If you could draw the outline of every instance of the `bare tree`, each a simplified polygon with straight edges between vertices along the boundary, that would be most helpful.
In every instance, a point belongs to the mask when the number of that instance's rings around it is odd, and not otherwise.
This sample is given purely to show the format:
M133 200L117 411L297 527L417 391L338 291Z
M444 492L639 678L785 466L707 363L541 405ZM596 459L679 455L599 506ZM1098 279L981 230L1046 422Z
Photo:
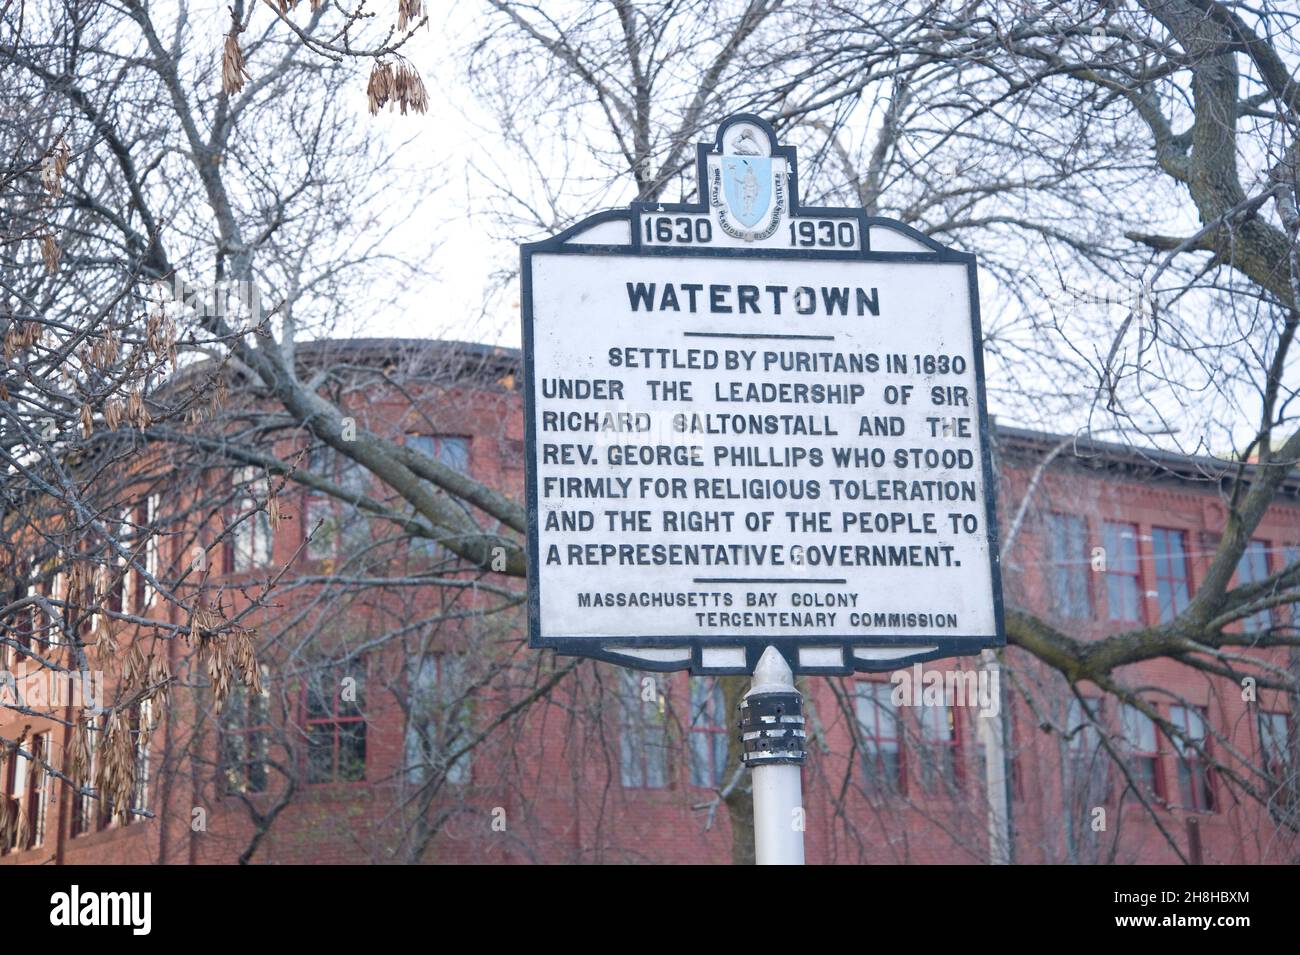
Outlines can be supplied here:
M1295 14L1279 4L1248 8L1209 0L1138 0L1108 5L933 2L895 5L609 4L546 15L525 5L491 3L498 15L477 48L484 95L499 108L504 136L537 174L529 190L513 184L495 211L508 230L552 232L594 205L693 190L681 145L726 112L756 109L802 146L805 200L865 207L979 255L984 274L991 390L1000 411L1055 432L1107 437L1137 449L1165 447L1202 457L1201 479L1221 492L1227 518L1204 580L1189 606L1172 621L1089 640L1023 603L1009 612L1010 665L1054 675L1021 680L1023 691L1057 696L1061 687L1093 687L1155 719L1160 734L1215 766L1234 794L1267 807L1282 828L1295 830L1294 780L1274 779L1217 739L1217 752L1160 716L1128 674L1141 661L1168 659L1205 674L1295 694L1300 670L1273 665L1266 649L1300 647L1291 616L1275 612L1300 598L1300 566L1292 561L1253 583L1231 586L1248 541L1300 456L1293 341L1298 317ZM1123 773L1124 755L1113 726L1086 730L1062 712L1041 721L1059 731L1067 750L1082 733ZM1019 526L1042 507L1034 484L1003 506L1015 519L1004 545L1004 562L1019 562ZM1235 626L1263 610L1273 613L1267 629ZM569 156L597 157L550 175Z

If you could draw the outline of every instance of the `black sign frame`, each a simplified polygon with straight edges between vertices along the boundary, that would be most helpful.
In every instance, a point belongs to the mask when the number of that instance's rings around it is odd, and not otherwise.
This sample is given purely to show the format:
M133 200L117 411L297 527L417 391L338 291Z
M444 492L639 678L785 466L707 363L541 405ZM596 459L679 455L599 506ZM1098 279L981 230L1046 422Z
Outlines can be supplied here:
M991 433L987 412L976 260L976 255L947 247L896 219L868 215L863 209L801 206L799 198L795 147L779 144L773 127L759 116L742 113L729 116L719 127L713 144L697 144L698 201L687 204L632 202L628 208L598 212L550 238L521 245L521 313L523 329L525 444L528 573L527 602L529 647L600 660L647 671L667 672L688 669L694 675L752 674L765 647L775 646L795 673L823 675L893 671L921 661L971 655L1006 644ZM969 297L978 424L995 627L994 634L952 635L884 634L815 636L758 636L739 634L692 636L646 634L632 637L542 636L538 501L532 259L536 254L647 257L844 261L886 263L958 263L965 267ZM790 181L789 218L850 219L857 223L859 249L791 249L642 244L639 224L644 215L682 213L709 214L706 190L708 156L721 153L724 133L738 122L762 127L773 145L772 155L787 160ZM574 243L572 238L606 223L625 223L630 231L631 244ZM869 244L873 226L898 232L930 251L872 251ZM799 649L840 647L845 666L801 666ZM744 666L705 666L702 651L711 647L744 648ZM934 649L882 659L856 658L854 648L903 648L922 645ZM643 659L628 651L688 648L690 661Z

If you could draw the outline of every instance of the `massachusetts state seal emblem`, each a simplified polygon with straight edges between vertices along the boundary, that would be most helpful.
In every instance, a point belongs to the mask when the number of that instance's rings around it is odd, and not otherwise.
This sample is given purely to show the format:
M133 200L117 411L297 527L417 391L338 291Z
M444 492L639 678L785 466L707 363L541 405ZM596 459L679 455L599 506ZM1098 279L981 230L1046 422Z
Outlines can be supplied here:
M773 161L771 143L765 130L752 123L739 123L727 131L720 156L711 157L709 199L723 230L734 237L752 241L767 238L774 233L786 208L785 161Z

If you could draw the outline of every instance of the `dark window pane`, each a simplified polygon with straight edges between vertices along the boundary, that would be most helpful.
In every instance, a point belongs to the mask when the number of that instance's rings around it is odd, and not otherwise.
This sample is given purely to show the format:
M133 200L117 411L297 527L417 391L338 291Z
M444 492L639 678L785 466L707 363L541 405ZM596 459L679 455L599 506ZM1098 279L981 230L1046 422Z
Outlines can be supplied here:
M715 679L692 679L691 684L690 774L692 785L711 788L719 786L726 761L727 739L724 713L725 703L721 684Z
M337 677L334 691L338 697L338 713L340 717L360 717L363 713L365 702L365 686L364 673L349 667L343 670L336 671Z
M1108 619L1120 621L1136 621L1141 619L1141 587L1137 547L1137 530L1136 525L1107 522L1104 526L1104 545L1106 553L1106 576L1108 611Z
M258 793L266 791L267 785L267 738L262 732L250 732L247 737L248 742L247 755L248 764L246 774L246 787L249 792Z
M620 674L619 690L620 748L620 778L625 787L664 788L667 784L668 775L667 728L664 709L666 704L661 693L652 693L652 699L642 699L647 687L658 687L656 678L630 670L622 670ZM656 681L647 685L642 680Z
M1153 555L1157 579L1157 592L1161 622L1169 622L1186 608L1190 600L1185 532L1154 527L1152 535Z
M334 777L334 758L335 724L331 723L313 724L307 728L308 744L308 783L324 783L332 781Z
M863 746L863 761L865 780L869 788L884 790L896 789L901 781L900 734L897 712L892 700L892 684L865 682L857 685L856 713Z
M461 472L468 472L469 458L469 439L462 437L442 437L439 442L439 451L438 458L441 462L454 469Z
M333 700L336 690L332 684L332 674L327 670L313 672L307 677L306 704L308 718L322 718L332 716L334 704Z
M1257 583L1266 579L1269 575L1267 543L1261 540L1250 540L1240 559L1238 566L1238 585ZM1245 632L1255 632L1267 629L1271 624L1271 615L1267 609L1242 620L1242 627Z
M365 779L366 747L366 724L360 721L339 724L338 770L337 777L340 781L360 781Z
M1049 514L1047 522L1047 539L1050 570L1051 596L1055 612L1064 618L1085 619L1090 616L1090 602L1088 588L1089 567L1086 522L1076 515Z

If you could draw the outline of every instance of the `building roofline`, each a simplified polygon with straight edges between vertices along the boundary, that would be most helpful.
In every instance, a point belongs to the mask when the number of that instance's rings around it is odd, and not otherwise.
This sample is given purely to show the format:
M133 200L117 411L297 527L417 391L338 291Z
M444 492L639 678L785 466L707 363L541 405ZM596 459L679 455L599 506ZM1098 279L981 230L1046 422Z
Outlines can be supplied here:
M1157 448L1137 446L1099 440L1085 436L1056 434L1017 427L994 422L993 429L999 448L1004 452L1049 452L1063 445L1067 448L1061 457L1084 466L1101 467L1195 483L1220 485L1234 481L1242 474L1249 482L1260 470L1260 465L1204 455L1189 455ZM1300 498L1300 469L1293 468L1279 488L1279 493Z
M1203 455L1188 455L1162 449L1104 441L1082 435L1066 435L1008 425L992 420L992 430L1002 453L1048 453L1064 444L1067 450L1057 459L1082 465L1205 485L1230 483L1243 473L1248 481L1258 472L1260 466ZM403 353L425 353L431 357L459 359L459 375L495 384L512 375L511 387L517 387L522 373L522 352L519 348L458 340L403 337L323 338L295 343L296 358L309 364L332 358L377 361ZM1300 499L1300 469L1291 470L1278 492ZM190 374L208 362L187 369Z

